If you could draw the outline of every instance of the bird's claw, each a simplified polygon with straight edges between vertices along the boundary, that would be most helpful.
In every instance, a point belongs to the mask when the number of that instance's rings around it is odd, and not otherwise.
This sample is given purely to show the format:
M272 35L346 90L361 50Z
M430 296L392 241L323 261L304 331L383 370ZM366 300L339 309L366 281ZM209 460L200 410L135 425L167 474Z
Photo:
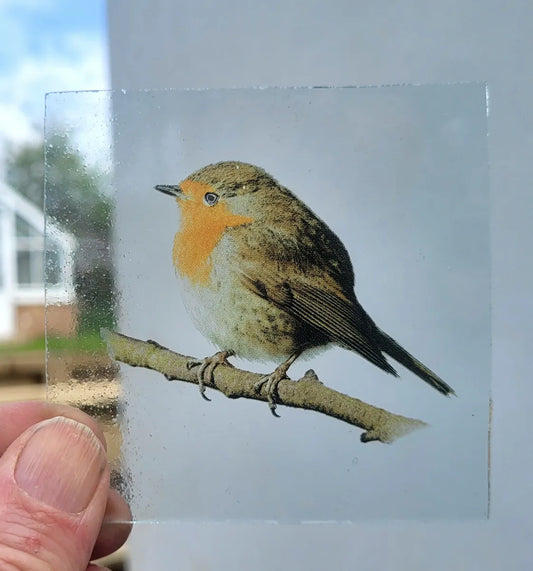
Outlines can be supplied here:
M265 390L269 408L273 416L279 418L280 416L276 411L277 406L276 401L280 402L279 394L277 388L279 383L285 376L285 372L282 374L276 370L271 374L263 377L254 384L254 390L259 393L265 386Z
M213 383L214 379L214 370L218 365L223 364L233 368L233 365L226 359L235 353L232 351L220 351L211 356L207 357L202 360L189 360L186 365L189 370L199 365L199 368L197 374L198 385L201 396L204 400L211 401L205 394L206 389L205 382Z
M273 373L262 378L254 384L254 388L256 392L260 392L265 385L267 399L271 413L276 417L281 416L276 413L276 401L281 402L278 391L278 386L281 381L287 377L287 371L296 358L301 354L301 350L291 355L286 361L285 361L275 369Z

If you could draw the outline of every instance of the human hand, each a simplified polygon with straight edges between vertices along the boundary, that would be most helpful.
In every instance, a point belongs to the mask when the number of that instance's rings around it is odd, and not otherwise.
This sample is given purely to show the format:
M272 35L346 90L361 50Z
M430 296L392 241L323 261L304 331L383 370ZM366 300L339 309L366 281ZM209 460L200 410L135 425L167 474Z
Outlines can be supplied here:
M104 437L96 422L83 412L67 406L35 401L0 404L0 568L18 569L23 571L70 570L93 571L101 568L88 562L117 550L126 540L131 528L129 524L106 523L106 521L128 521L132 517L124 499L109 487L109 467L105 451Z

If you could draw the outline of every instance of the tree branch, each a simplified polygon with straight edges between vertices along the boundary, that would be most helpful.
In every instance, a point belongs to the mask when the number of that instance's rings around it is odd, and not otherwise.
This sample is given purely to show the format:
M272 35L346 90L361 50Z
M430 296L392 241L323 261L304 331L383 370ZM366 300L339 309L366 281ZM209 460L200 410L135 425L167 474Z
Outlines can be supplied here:
M304 377L296 382L285 378L279 383L277 391L281 405L316 411L341 420L365 430L361 437L361 442L378 441L389 443L402 436L428 425L422 421L397 415L336 391L325 386L311 370ZM148 368L159 372L166 376L168 380L179 380L198 385L197 367L190 368L187 364L192 361L199 362L195 358L179 354L152 342L143 341L114 332L102 328L101 335L106 343L111 358L131 366ZM205 380L205 386L220 391L229 398L245 398L269 402L264 386L258 391L254 386L264 375L245 371L225 365L218 365L214 370L213 381Z

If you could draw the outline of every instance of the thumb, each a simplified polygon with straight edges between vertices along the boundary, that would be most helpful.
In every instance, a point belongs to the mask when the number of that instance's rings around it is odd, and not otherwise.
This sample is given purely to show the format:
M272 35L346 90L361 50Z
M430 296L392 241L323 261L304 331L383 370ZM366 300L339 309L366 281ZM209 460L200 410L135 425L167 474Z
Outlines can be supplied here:
M87 426L65 417L56 417L37 424L28 429L11 444L0 459L0 568L14 568L22 570L85 570L102 523L109 490L109 470L103 444Z

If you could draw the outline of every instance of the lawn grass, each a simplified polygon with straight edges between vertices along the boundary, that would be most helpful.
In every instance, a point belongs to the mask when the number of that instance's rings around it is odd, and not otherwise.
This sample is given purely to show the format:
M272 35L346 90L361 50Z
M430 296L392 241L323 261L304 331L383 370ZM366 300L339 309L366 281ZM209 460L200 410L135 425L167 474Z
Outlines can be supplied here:
M75 337L59 337L51 335L48 338L48 351L54 351L59 350L98 353L106 353L106 347L99 334L95 332L81 334ZM20 343L12 343L0 344L0 356L4 354L31 351L45 351L46 347L45 337L42 337L31 341Z

